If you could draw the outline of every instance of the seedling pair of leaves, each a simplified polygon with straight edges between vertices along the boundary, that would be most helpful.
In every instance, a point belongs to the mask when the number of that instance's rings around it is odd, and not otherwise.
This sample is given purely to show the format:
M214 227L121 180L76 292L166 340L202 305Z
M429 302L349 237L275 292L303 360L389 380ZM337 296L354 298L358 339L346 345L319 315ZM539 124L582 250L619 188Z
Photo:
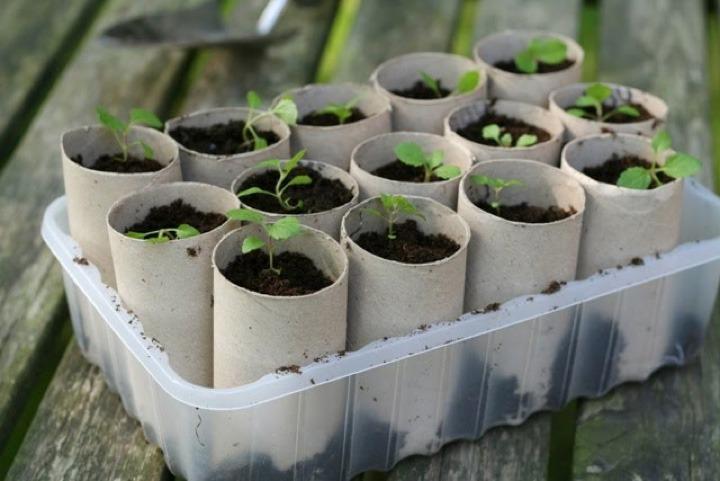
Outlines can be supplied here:
M274 115L279 118L288 125L295 125L297 121L298 113L296 104L291 98L287 97L281 99L267 111L260 110L263 103L262 99L258 93L254 91L249 91L246 96L247 103L250 111L246 119L242 134L243 140L246 145L252 144L254 150L258 150L266 148L268 144L266 140L257 133L257 122L263 118Z
M443 150L436 150L430 153L426 153L421 146L413 142L403 142L396 145L394 149L394 153L401 162L410 166L424 169L424 177L423 182L430 182L433 176L446 180L459 176L461 173L461 169L455 166L447 165L443 164L444 154Z
M275 222L268 222L262 214L243 208L231 210L226 214L229 218L240 221L260 225L265 233L265 239L252 235L247 236L243 241L241 248L241 253L246 254L261 249L265 249L269 259L268 271L277 275L281 275L281 270L275 267L274 262L277 245L277 243L283 242L298 235L302 232L302 228L297 218L288 216L280 219Z
M526 49L518 53L514 58L514 62L517 69L525 73L530 74L537 73L540 62L551 65L559 64L565 60L567 55L567 45L562 41L555 38L539 38L531 39Z
M271 192L258 187L251 187L236 194L240 198L252 195L266 195L274 197L285 211L293 211L303 207L303 203L300 199L294 204L291 203L289 198L285 195L288 188L292 186L308 185L312 183L311 177L304 175L297 175L287 180L291 173L298 165L305 153L305 150L301 150L293 156L290 160L283 162L277 159L271 159L263 161L257 164L257 168L270 168L275 169L278 173L278 180L275 187L275 191Z
M490 124L483 127L482 133L483 139L493 140L498 146L505 147L513 147L513 136L508 132L502 133L502 128L496 124ZM515 141L515 147L528 147L537 144L537 136L530 134L521 134Z
M128 121L124 121L108 112L105 108L98 106L96 110L98 121L111 132L121 150L121 154L117 158L122 161L127 161L130 151L133 147L137 146L141 148L145 158L150 159L154 159L154 151L147 143L141 140L137 140L130 142L128 138L130 130L134 126L141 125L154 128L162 128L163 124L161 120L152 112L139 108L135 108L131 109Z
M381 209L369 207L364 208L363 211L380 218L386 222L387 226L387 236L389 240L393 240L397 238L395 227L399 219L400 215L413 216L425 220L424 216L411 201L401 195L381 194L380 198L381 202Z
M661 131L654 136L651 143L653 151L653 156L650 168L640 167L631 167L622 172L617 182L617 186L635 189L647 189L653 184L658 187L663 184L657 175L661 172L674 179L679 179L697 174L702 165L700 160L688 154L677 152L669 155L664 164L660 164L661 158L672 148L672 141L670 135L665 131Z
M623 114L632 117L639 117L640 113L635 107L625 104L618 106L614 109L605 112L604 102L612 96L613 92L612 88L599 82L590 86L585 90L584 94L577 99L573 107L566 109L568 113L574 116L582 118L587 118L598 121L603 122L616 115ZM589 108L593 109L593 113L589 113L585 108Z
M355 97L344 103L330 103L315 113L320 114L330 114L335 116L338 120L339 124L344 124L352 115L352 110L360 100L360 97Z
M478 71L474 70L471 70L466 72L460 77L454 90L448 96L461 95L470 92L476 89L479 83L480 75ZM419 73L421 80L425 86L432 90L437 98L442 98L444 97L440 89L439 81L424 71L420 71Z
M175 228L161 229L144 233L131 231L127 232L126 235L131 238L145 241L152 244L160 244L168 242L172 240L190 238L198 235L201 233L195 228L188 224L182 224Z
M474 175L469 178L475 185L487 186L490 199L489 205L494 209L497 214L499 214L501 206L500 197L502 191L507 188L515 186L522 186L525 184L521 181L516 179L510 179L494 178L483 175Z

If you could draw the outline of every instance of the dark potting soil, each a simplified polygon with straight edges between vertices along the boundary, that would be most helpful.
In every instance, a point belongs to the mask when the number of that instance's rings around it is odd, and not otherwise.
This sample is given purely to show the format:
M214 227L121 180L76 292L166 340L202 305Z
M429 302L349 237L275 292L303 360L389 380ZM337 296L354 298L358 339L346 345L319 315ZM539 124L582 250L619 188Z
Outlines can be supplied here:
M638 111L639 116L634 117L621 113L616 114L604 120L603 122L620 124L625 123L641 122L647 120L654 119L654 116L647 111L642 105L634 103L630 103L628 104L623 104L634 108ZM588 117L583 117L590 120L595 118L596 113L594 108L590 107L578 107L572 106L572 108L579 108L587 112ZM612 111L619 106L614 102L612 103L607 103L603 104L603 114Z
M477 120L457 130L458 134L467 139L480 144L498 146L494 140L483 138L483 128L488 125L497 124L501 129L501 134L510 133L514 144L522 134L535 135L538 143L546 142L552 137L547 131L516 118L507 116L490 111Z
M382 258L412 264L419 264L433 262L450 256L459 250L460 246L454 241L443 234L437 234L427 235L418 229L416 221L409 220L395 225L396 239L390 240L387 236L387 231L379 232L364 232L354 240L364 249Z
M392 90L391 92L398 96L415 99L428 100L442 98L449 96L452 90L443 87L440 79L436 79L438 83L438 90L440 91L441 97L437 96L434 90L430 88L420 80L417 80L410 88Z
M202 233L204 233L216 228L226 221L225 215L217 213L209 213L198 211L196 208L180 199L176 199L169 204L161 206L152 207L146 216L143 220L127 228L125 232L148 232L170 228L176 228L182 224L189 224Z
M333 281L317 268L312 260L300 253L294 252L284 252L274 257L274 267L281 270L279 275L269 270L269 257L264 251L256 250L249 253L239 255L221 272L234 284L259 293L280 296L296 296L310 294L331 285Z
M376 169L371 172L374 175L391 180L420 183L425 182L425 169L422 167L417 167L408 165L397 159ZM433 175L430 179L431 182L446 180Z
M565 209L558 206L541 207L527 204L526 202L513 205L501 205L498 211L483 200L478 200L475 205L485 211L509 221L527 223L546 223L555 222L566 218L576 213L576 210L572 207Z
M301 208L293 210L291 214L302 214L323 212L345 204L352 199L353 194L339 179L329 179L322 177L316 170L300 166L293 170L285 183L289 182L293 178L299 175L307 175L312 179L312 183L307 185L290 186L285 192L292 205L296 204L300 199L303 203ZM242 197L242 202L254 208L265 212L276 213L287 213L275 198L265 194L256 194ZM239 188L238 192L253 187L258 187L274 193L279 174L275 171L267 171L262 173L253 175L246 179Z
M297 124L315 126L335 126L340 125L339 117L331 113L320 113L313 111L302 117ZM346 118L343 125L359 121L368 118L358 107L352 108L350 117Z
M80 165L93 170L106 172L125 173L136 173L153 172L163 169L165 166L153 159L136 157L131 155L125 160L122 159L122 154L119 153L115 154L105 154L99 157L93 162L85 164L82 155L78 154L70 159Z
M242 120L233 120L226 123L213 124L208 127L191 127L179 126L173 129L169 133L172 138L185 147L196 152L214 155L229 155L238 154L254 150L254 142L244 142L242 131L246 123ZM256 130L257 135L265 139L269 146L281 140L274 131Z
M542 62L538 62L538 69L536 73L544 74L545 73L550 73L564 70L575 64L575 61L570 59L566 59L557 64L550 64ZM529 74L518 69L513 58L510 60L495 62L494 67L512 73L525 75L529 75Z
M616 185L619 178L623 171L632 167L638 167L651 168L651 162L638 156L630 155L620 156L615 154L597 167L587 167L582 170L584 174L598 181L609 184ZM662 184L671 183L674 179L659 171L658 176ZM654 181L649 188L653 188L660 187Z

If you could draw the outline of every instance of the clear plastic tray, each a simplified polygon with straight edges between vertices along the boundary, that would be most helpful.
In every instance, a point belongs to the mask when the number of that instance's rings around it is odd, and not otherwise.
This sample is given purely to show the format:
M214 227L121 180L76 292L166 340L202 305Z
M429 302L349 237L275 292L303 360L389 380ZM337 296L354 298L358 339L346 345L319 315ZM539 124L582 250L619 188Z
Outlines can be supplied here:
M346 480L365 470L388 470L404 456L435 453L443 444L459 439L476 439L493 426L519 424L536 411L560 408L574 398L600 396L621 382L643 380L662 365L681 365L698 352L712 311L720 276L720 199L694 181L687 182L684 196L681 245L667 254L646 256L644 265L609 270L582 281L570 282L555 294L520 297L505 303L497 312L466 314L456 321L438 324L404 337L374 343L361 350L303 367L301 374L270 374L251 384L231 389L214 390L189 384L174 373L156 342L144 336L140 322L120 306L116 293L101 283L97 269L72 261L83 254L68 233L64 198L57 199L46 210L42 230L43 238L62 266L75 335L87 359L101 367L111 387L119 393L128 412L140 421L149 440L161 447L171 471L190 480Z

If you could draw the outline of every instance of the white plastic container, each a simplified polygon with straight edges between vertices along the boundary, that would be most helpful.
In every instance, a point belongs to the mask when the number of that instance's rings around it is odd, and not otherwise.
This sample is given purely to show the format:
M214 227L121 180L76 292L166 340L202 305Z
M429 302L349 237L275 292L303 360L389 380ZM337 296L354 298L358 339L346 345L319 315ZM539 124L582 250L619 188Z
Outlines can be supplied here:
M139 419L149 440L161 447L171 471L191 481L248 479L305 481L314 480L347 480L368 469L387 470L406 455L435 453L443 444L460 439L476 439L493 426L520 423L536 411L559 408L577 397L599 397L621 382L643 380L662 365L682 365L698 353L710 318L720 278L720 199L691 180L683 193L682 244L664 255L644 257L644 265L611 269L582 281L570 282L555 294L524 296L508 301L496 312L466 314L456 321L439 324L408 336L375 342L360 350L305 366L300 374L270 374L247 386L218 390L194 386L178 377L170 368L165 355L141 336L142 324L118 305L116 293L100 283L98 270L72 261L83 254L68 233L65 199L58 199L47 208L43 224L42 236L62 265L75 335L85 355L103 370L111 387L118 391L129 414ZM543 371L552 373L549 384L533 382ZM339 405L345 416L324 416ZM336 432L327 443L319 438L330 429ZM81 315L93 309L101 316Z

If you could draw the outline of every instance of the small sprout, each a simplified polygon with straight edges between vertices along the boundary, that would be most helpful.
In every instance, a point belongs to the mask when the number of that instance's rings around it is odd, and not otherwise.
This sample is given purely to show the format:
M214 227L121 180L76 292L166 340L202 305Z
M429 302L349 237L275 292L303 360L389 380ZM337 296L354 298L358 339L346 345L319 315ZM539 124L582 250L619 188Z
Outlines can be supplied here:
M493 140L498 146L505 147L513 147L513 140L512 135L508 132L502 133L502 128L496 124L485 125L482 131L483 138L486 139ZM529 147L537 143L537 136L530 134L522 134L515 142L515 147Z
M516 186L522 186L525 184L521 181L516 179L508 179L494 178L483 175L472 175L470 178L473 183L477 185L483 185L487 187L489 197L492 192L492 198L489 203L489 204L499 215L501 206L500 197L501 192L506 188Z
M660 165L659 159L671 148L671 136L665 131L660 131L653 138L651 143L654 153L650 167L631 167L622 172L617 182L618 186L627 188L644 190L649 188L653 181L657 187L663 184L657 175L661 172L674 179L679 179L691 176L698 172L702 165L700 160L688 154L676 152L668 156L664 164Z
M142 149L144 157L148 159L154 159L154 151L148 144L141 140L129 142L128 137L131 128L136 125L142 125L154 128L161 128L163 125L162 121L152 112L139 108L135 108L131 109L129 121L125 122L119 118L111 114L101 106L96 107L97 117L100 123L111 131L117 143L121 150L120 160L127 161L130 149L135 146L139 146Z
M562 41L555 38L534 38L529 43L526 49L518 53L514 58L515 66L521 71L525 73L532 74L537 72L540 62L547 64L554 65L561 63L566 59L567 51L567 45Z
M385 220L388 226L388 239L392 240L396 239L395 225L399 219L400 215L414 216L424 220L423 214L419 211L415 205L402 195L381 194L380 198L382 207L382 210L369 207L363 209L365 212Z
M441 149L428 153L424 152L418 144L411 142L403 142L395 145L394 152L400 161L408 166L424 168L424 177L423 182L430 182L433 176L446 180L454 178L461 174L461 169L455 166L443 164L444 153Z
M265 160L256 165L260 168L272 168L278 171L278 180L275 187L275 192L271 192L258 187L250 187L236 194L240 198L251 195L268 195L276 198L281 207L287 211L292 211L303 207L303 203L299 199L296 204L291 204L289 198L284 195L286 191L290 186L308 185L312 183L312 178L306 175L297 175L286 182L287 178L298 165L305 153L305 150L301 150L289 160L285 162L275 159Z
M175 228L161 229L144 233L131 231L127 232L126 235L131 238L146 241L152 244L159 244L168 242L177 239L187 239L198 235L201 233L195 228L188 224L182 224Z
M257 123L262 118L274 115L279 118L288 125L295 125L297 120L298 113L296 104L291 98L287 97L283 98L267 111L260 110L262 106L262 100L259 94L254 91L249 91L246 96L248 106L250 109L242 133L244 145L253 145L253 150L258 150L268 147L267 141L259 135L256 129Z
M573 107L567 109L568 114L581 118L587 118L598 121L603 122L616 115L623 114L632 117L637 117L641 114L635 107L626 104L620 105L615 109L605 112L603 106L605 101L610 98L613 92L612 88L606 85L599 83L595 83L587 88L582 96L577 99ZM592 108L594 113L587 112L584 108Z
M300 223L296 217L284 217L273 223L268 222L262 214L245 208L231 209L227 214L227 218L259 225L263 228L267 239L262 239L256 236L252 235L247 236L243 241L241 248L242 254L247 254L264 247L269 259L268 271L280 276L281 270L274 266L276 243L285 241L300 234L302 230Z
M466 72L460 77L454 90L448 95L459 95L470 92L476 89L479 83L480 75L477 70L471 70ZM437 98L442 98L444 97L440 89L439 81L424 71L420 71L419 73L421 80L425 86L432 90Z
M336 116L341 125L352 116L352 110L360 100L360 97L354 97L344 104L340 103L330 103L323 108L317 111L318 114L330 114Z

